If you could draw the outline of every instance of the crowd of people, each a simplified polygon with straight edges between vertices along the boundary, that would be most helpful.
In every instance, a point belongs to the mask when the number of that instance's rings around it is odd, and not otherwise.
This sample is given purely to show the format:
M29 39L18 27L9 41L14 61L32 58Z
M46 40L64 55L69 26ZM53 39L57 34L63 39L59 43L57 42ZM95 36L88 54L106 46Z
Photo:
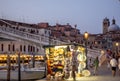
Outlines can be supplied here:
M103 55L100 56L95 58L93 61L92 63L91 61L91 57L89 61L90 61L90 67L93 67L94 69L93 75L97 75L98 73L99 66L100 68L105 61L107 63L107 67L105 68L109 68L107 69L111 70L112 75L113 77L116 76L117 71L119 71L118 74L120 77L120 50L119 53L112 52L111 50L106 50Z
M107 52L106 54L107 56L108 64L108 68L111 68L112 74L112 76L115 76L116 75L116 71L119 71L118 74L119 72L119 77L120 75L120 51L119 53L115 53L114 51L114 53L110 52L111 53Z

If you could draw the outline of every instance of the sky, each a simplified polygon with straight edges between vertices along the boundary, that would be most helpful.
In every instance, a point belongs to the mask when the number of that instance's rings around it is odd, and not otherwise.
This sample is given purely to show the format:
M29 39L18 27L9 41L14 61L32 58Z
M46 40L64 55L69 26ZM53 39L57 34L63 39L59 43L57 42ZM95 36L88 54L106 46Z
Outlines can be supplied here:
M55 25L57 23L62 24L64 25L68 23L74 27L74 25L77 25L77 29L79 29L81 33L84 33L86 31L90 33L95 34L102 33L102 23L104 18L106 17L111 20L109 21L111 22L114 17L116 19L116 23L120 28L120 1L118 0L0 0L0 18L12 20L22 22L36 24L42 22L47 22L51 25Z

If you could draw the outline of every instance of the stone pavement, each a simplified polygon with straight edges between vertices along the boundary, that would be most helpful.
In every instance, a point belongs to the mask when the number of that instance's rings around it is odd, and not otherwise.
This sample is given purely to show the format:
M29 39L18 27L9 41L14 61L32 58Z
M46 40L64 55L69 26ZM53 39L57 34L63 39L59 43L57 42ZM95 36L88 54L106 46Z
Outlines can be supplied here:
M112 76L111 69L109 68L107 68L107 64L106 63L104 64L100 67L99 68L98 75L93 75L93 69L90 69L91 73L91 76L87 77L82 77L76 78L76 81L120 81L120 76L118 74L118 69L115 77ZM47 81L44 79L40 79L42 80L35 80L38 81ZM72 79L70 80L63 80L66 81L74 81Z

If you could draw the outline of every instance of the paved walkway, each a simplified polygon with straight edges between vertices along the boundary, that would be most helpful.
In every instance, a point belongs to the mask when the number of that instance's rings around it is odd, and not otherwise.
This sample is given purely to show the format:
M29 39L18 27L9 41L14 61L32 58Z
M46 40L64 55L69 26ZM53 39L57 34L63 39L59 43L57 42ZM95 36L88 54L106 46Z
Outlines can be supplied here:
M91 76L87 77L82 77L76 78L76 81L120 81L120 76L118 74L118 69L115 77L112 76L111 70L107 68L107 64L106 63L100 67L99 68L98 75L94 76L96 75L93 75L93 69L90 69L90 70L92 74ZM35 80L38 81L47 81L44 79L40 80ZM72 79L70 80L63 80L66 81L74 81Z

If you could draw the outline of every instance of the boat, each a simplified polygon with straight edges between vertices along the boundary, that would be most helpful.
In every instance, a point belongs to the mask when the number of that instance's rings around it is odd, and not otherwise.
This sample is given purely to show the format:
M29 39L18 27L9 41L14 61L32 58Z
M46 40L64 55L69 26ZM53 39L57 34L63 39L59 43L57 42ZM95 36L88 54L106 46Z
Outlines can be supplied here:
M44 77L45 75L45 74L44 70L24 70L26 71L21 71L21 80L29 80L40 79ZM7 78L7 70L0 70L0 79L2 80L6 80ZM11 72L10 76L11 74L10 79L13 80L18 80L18 71L11 71Z
M32 67L28 68L24 68L22 65L21 68L21 72L20 70L21 74L21 80L28 80L26 81L31 80L35 80L44 78L46 73L45 72L45 67L44 66L31 68ZM18 81L18 68L10 70L10 79L13 81L13 80ZM7 69L1 69L0 72L0 80L7 80L7 76L8 72ZM16 65L16 67L17 67L17 66Z

